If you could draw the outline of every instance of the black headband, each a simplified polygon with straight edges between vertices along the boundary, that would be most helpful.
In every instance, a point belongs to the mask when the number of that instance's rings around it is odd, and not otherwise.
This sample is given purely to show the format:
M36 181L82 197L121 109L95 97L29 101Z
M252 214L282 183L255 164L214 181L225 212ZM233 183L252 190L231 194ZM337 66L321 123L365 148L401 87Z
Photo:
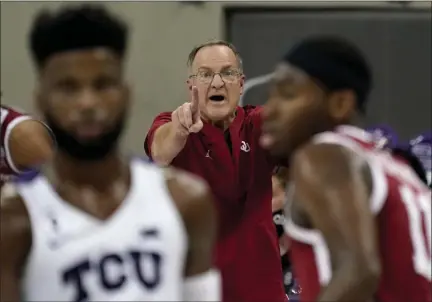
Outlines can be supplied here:
M358 107L363 110L365 100L370 88L369 80L364 76L357 73L354 67L350 66L349 63L339 59L334 55L329 54L312 47L302 47L300 46L284 56L283 60L294 66L299 68L305 72L310 76L316 79L325 86L328 90L332 91L340 89L351 89L355 91L357 95Z

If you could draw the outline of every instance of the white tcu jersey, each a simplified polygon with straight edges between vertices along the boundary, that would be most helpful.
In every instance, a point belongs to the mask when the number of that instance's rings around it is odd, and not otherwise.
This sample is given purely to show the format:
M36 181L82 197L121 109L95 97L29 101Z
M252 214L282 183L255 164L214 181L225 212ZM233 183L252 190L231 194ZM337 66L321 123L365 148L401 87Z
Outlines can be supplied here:
M162 170L139 160L133 160L131 164L132 182L129 194L114 214L104 222L80 210L60 198L50 185L45 177L39 176L29 182L18 184L18 190L24 200L29 213L32 227L32 246L24 272L22 282L23 301L181 301L184 266L187 248L187 237L182 219L166 187Z

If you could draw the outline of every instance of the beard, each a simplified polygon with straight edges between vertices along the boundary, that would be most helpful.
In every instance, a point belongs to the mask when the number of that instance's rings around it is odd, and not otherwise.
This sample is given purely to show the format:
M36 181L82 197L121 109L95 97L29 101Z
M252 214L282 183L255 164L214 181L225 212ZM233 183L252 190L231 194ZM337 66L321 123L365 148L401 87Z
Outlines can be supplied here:
M124 128L126 117L125 113L121 115L121 116L111 129L95 138L83 142L79 140L71 133L63 129L50 114L45 113L45 121L55 137L58 149L76 160L89 162L102 160L117 148L119 138Z

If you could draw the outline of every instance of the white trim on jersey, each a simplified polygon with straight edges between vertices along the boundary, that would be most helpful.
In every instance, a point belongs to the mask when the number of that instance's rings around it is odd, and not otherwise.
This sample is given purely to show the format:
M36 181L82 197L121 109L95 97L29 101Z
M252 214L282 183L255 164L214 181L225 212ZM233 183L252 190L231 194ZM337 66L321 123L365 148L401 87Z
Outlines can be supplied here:
M285 231L290 235L292 239L309 245L312 247L314 254L318 278L321 285L326 285L331 280L332 274L330 255L328 248L322 235L319 231L313 229L309 229L303 228L297 225L292 221L291 217L289 217L286 222L285 227Z
M359 140L366 142L374 142L374 138L372 134L359 128L347 125L341 125L336 128L336 132L338 132L339 131Z
M9 113L7 109L3 108L0 108L0 125L3 125L4 120L5 120Z
M11 155L9 146L10 136L12 132L13 128L23 121L33 119L29 116L25 115L24 116L20 116L12 120L7 126L5 130L4 142L4 146L5 156L8 166L16 173L21 173L24 171L19 170L17 166L14 163Z
M335 133L331 132L327 132L317 135L313 140L313 142L318 144L322 143L339 145L347 148L348 149L365 158L369 166L371 173L373 185L372 191L370 197L370 202L371 208L374 214L378 214L381 210L384 204L388 194L388 186L385 174L380 163L374 157L367 154L364 151L358 144L351 140ZM343 129L344 132L347 129L351 129L346 126ZM348 135L352 135L351 133Z
M371 210L374 214L378 214L381 210L387 198L388 192L388 185L381 165L376 158L368 154L354 141L344 137L339 134L331 132L327 132L316 135L313 139L313 143L320 144L334 144L342 146L351 150L357 154L365 158L370 168L373 184L372 191L370 197L370 206ZM321 233L316 230L303 228L295 224L289 216L285 225L286 232L295 240L310 245L313 249L319 282L322 285L327 285L330 280L332 275L330 255L327 245ZM363 135L361 131L351 131L351 129L356 130L355 128L346 126L339 129L347 134L364 141L369 139L367 135Z

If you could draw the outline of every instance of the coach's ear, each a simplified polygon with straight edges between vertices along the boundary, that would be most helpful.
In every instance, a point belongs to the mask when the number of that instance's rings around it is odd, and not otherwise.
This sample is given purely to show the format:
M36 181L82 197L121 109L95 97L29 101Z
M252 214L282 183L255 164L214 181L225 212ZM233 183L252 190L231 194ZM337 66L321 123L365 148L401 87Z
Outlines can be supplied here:
M346 123L355 115L356 109L356 98L355 94L352 90L346 89L342 89L344 90L339 90L334 92L330 95L329 102L329 111L332 117L337 121L342 123Z
M239 80L240 90L240 94L241 96L244 92L244 90L245 78L246 78L244 74L242 73L240 76Z

